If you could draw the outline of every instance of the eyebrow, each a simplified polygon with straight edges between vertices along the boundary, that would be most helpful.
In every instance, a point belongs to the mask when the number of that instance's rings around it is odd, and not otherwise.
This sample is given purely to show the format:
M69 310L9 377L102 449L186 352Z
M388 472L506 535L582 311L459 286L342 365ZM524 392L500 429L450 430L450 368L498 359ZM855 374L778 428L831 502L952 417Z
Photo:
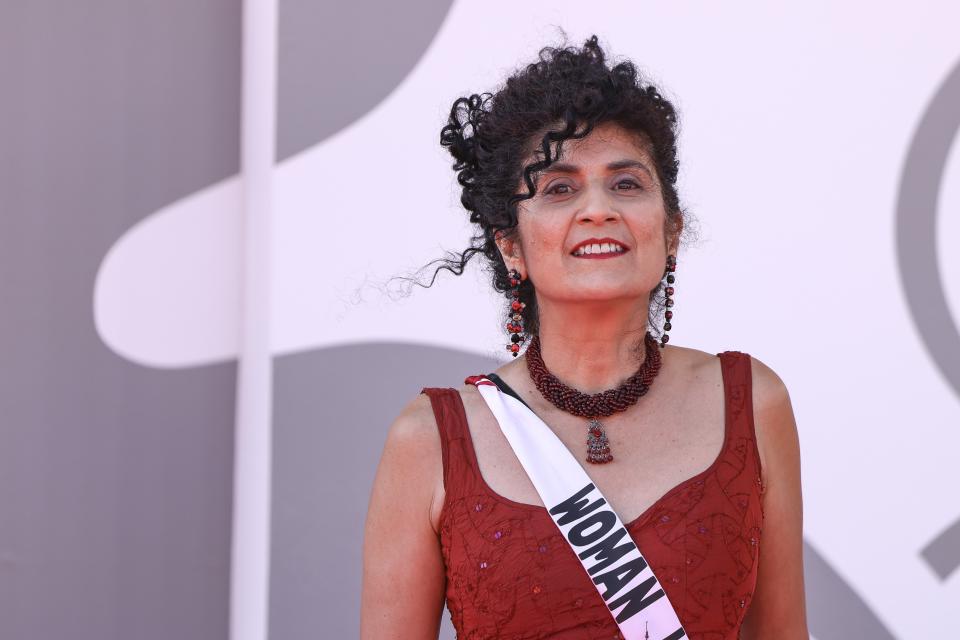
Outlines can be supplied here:
M644 171L652 178L653 176L649 168L643 163L637 160L629 159L625 159L612 162L606 165L607 171L615 171L627 168L638 168ZM554 162L542 172L543 174L556 173L561 173L576 174L580 173L580 167L568 163L558 162Z

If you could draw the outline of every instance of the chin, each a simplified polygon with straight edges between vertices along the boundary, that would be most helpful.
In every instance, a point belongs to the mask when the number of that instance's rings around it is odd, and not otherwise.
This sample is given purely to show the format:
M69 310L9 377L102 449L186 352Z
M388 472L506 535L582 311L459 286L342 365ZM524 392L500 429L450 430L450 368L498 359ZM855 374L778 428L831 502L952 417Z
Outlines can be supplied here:
M563 295L558 297L568 301L585 301L619 300L635 298L646 304L653 287L646 288L642 285L635 285L627 286L608 284L610 285L575 285L571 284L564 289Z

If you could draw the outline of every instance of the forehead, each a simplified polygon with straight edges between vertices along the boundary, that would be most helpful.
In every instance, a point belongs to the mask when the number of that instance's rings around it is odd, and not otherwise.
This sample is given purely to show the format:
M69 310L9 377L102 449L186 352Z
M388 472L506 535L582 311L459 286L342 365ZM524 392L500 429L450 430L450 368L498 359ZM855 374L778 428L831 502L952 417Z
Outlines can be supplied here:
M553 160L576 164L586 164L605 163L612 159L634 158L648 162L652 159L649 140L645 134L628 130L614 122L606 122L595 126L589 135L583 138L565 140L559 155ZM562 123L557 123L533 136L531 152L528 156L530 160L543 160L543 152L540 145L544 133L549 130L559 130L563 128ZM551 143L552 153L556 154L556 143Z

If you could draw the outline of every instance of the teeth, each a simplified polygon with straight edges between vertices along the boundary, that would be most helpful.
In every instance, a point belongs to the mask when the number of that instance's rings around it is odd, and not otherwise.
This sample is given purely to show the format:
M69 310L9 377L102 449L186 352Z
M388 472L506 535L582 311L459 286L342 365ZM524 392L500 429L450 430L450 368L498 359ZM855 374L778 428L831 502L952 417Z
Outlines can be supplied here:
M582 246L573 255L587 255L605 253L618 253L623 252L623 248L621 246L611 243L594 243L594 244Z

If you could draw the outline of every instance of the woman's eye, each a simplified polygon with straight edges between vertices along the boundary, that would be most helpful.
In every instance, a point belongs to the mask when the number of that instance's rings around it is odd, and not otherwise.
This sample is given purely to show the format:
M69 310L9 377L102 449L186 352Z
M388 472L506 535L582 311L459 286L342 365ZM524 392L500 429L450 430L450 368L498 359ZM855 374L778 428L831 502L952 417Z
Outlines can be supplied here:
M544 193L548 195L557 194L561 195L565 195L569 191L562 191L558 192L557 189L561 188L565 188L569 189L570 185L563 183L559 183L561 184L556 184L547 189Z
M636 188L640 188L640 185L635 181L631 179L624 179L617 183L618 190L619 189L620 185L627 184L632 185Z

